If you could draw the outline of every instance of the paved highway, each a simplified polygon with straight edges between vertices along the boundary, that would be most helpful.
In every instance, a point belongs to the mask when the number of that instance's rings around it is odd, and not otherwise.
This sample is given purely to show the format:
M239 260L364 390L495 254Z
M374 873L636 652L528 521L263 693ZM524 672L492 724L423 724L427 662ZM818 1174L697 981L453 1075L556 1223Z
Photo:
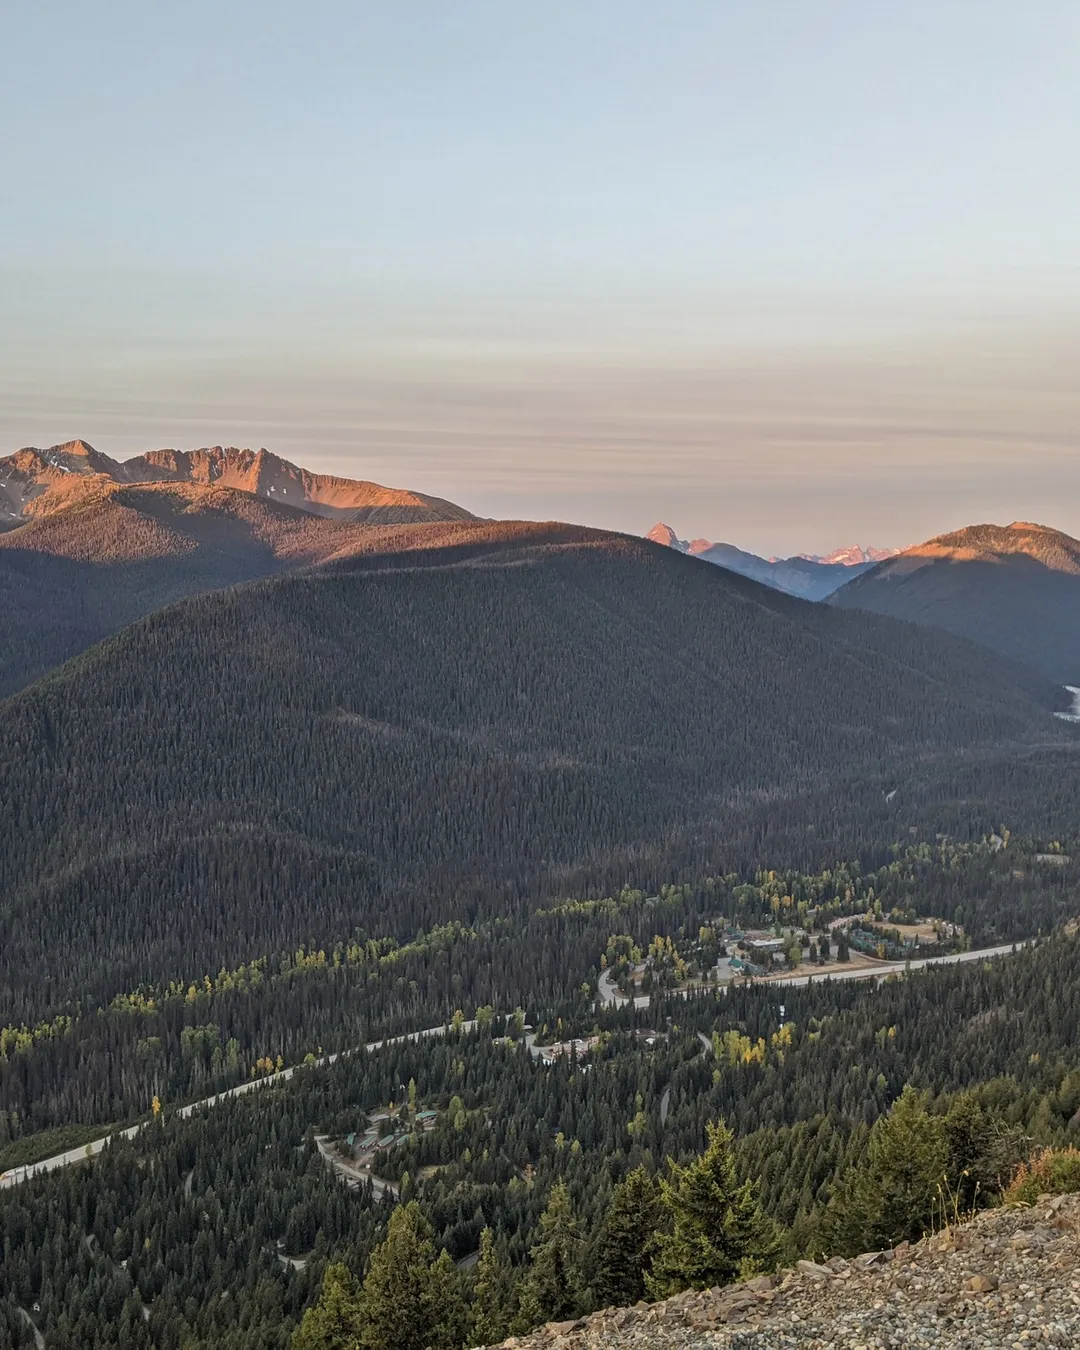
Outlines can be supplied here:
M775 986L780 985L800 987L829 980L864 979L883 979L890 976L923 969L932 965L964 963L1011 954L1029 944L1021 942L1004 944L995 947L932 957L918 958L905 963L891 962L847 968L830 967L827 971L818 971L805 974L788 974L752 980L753 985ZM598 994L603 1004L623 1006L629 1002L629 996L618 990L609 971L603 971L598 984ZM650 995L639 995L634 998L635 1007L644 1008L650 1005ZM713 987L726 991L732 980L728 979ZM711 986L698 986L691 990L678 991L684 994L698 992Z
M890 976L923 969L933 965L958 964L1012 954L1028 944L1024 943L1010 943L990 948L950 954L937 957L917 958L904 963L895 962L872 966L799 975L787 975L755 982L769 985L782 984L799 987L828 980L849 979L883 979Z
M793 974L753 982L758 984L800 986L831 980L850 979L880 979L933 965L962 963L1011 954L1027 943L1010 943L991 948L911 960L903 965L895 963L799 975ZM77 1164L97 1155L112 1141L133 1138L148 1122L142 1123L35 1163L13 1168L0 1177L0 1188L15 1186L36 1175ZM211 1108L220 1102L271 1085L288 1081L298 1069L310 1066L299 1065L289 1067L262 1078L245 1082L223 1092L180 1108L177 1114L186 1119L199 1110ZM367 1051L377 1050L388 1044L419 1040L446 1034L448 1026L441 1025L370 1043L361 1048ZM598 994L604 1005L625 1005L630 999L615 987L610 971L603 971L598 984ZM342 1055L356 1052L346 1051L325 1056L315 1061L314 1067L333 1063ZM650 995L635 996L635 1007L649 1007ZM464 1029L471 1030L477 1024L472 1021L464 1023ZM726 992L729 982L716 986Z
M36 1175L53 1171L82 1162L100 1153L111 1141L132 1138L150 1122L143 1122L82 1146L34 1163L14 1168L0 1176L0 1188L15 1186ZM300 1069L330 1064L355 1051L344 1051L321 1057L313 1064L292 1066L258 1079L245 1082L223 1092L184 1106L176 1114L181 1118L188 1118L199 1110L211 1108L220 1102L274 1084L286 1082ZM418 1040L446 1034L449 1026L441 1025L370 1043L361 1048L366 1051L375 1051L386 1045ZM467 1021L463 1029L472 1030L477 1024L473 1021Z

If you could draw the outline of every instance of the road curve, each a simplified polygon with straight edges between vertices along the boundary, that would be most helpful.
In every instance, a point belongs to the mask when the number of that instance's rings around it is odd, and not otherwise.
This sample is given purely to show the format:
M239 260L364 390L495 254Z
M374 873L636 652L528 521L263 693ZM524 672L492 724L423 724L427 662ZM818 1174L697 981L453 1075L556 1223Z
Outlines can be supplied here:
M629 996L621 992L615 984L610 970L605 970L601 973L598 983L598 995L602 1003L606 1006L616 1005L621 1006L629 1003ZM644 1008L649 1006L651 999L651 994L634 996L634 1005L638 1008Z
M0 1189L16 1186L34 1176L77 1164L100 1154L110 1142L132 1138L149 1124L145 1121L120 1131L112 1133L85 1145L34 1163L14 1168L0 1176ZM351 1049L318 1058L311 1064L294 1065L261 1078L244 1082L222 1092L181 1107L175 1114L182 1119L188 1119L197 1111L211 1108L224 1100L242 1095L270 1085L286 1082L300 1069L330 1065L342 1057L357 1053ZM365 1051L376 1051L388 1045L420 1040L446 1034L450 1025L445 1024L369 1043L360 1048ZM467 1031L476 1028L476 1021L466 1021L462 1029Z

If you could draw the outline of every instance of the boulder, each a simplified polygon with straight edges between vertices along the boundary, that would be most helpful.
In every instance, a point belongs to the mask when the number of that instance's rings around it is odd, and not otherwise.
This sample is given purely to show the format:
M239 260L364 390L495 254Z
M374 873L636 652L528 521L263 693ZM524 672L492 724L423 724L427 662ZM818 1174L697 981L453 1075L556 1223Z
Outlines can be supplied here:
M796 1264L796 1270L804 1276L816 1281L826 1280L832 1276L833 1272L830 1268L808 1260L799 1260Z

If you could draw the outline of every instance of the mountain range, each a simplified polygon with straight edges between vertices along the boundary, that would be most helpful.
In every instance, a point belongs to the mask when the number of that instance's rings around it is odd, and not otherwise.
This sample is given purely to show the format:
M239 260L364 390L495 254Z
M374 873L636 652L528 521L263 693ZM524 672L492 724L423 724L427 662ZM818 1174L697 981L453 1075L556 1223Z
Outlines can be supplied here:
M474 519L471 513L451 502L404 489L388 488L376 483L313 473L267 451L216 447L187 451L168 449L151 451L124 461L116 461L80 439L46 449L26 448L0 460L0 518L7 530L26 520L74 505L106 484L180 483L199 488L230 488L330 518L385 524Z
M27 448L0 459L0 608L7 632L0 648L0 698L145 614L192 594L366 553L393 553L449 545L471 537L472 513L452 502L418 491L311 472L269 452L217 447L195 450L153 450L121 462L79 439L45 449ZM1045 526L1016 522L1009 526L975 525L900 552L854 546L827 554L764 558L722 542L680 539L667 524L657 523L647 537L673 551L709 562L790 595L935 626L982 644L1060 683L1080 685L1080 542Z
M666 1035L646 1038L598 995L639 947L712 966L723 927L787 922L820 904L804 959L810 970L830 916L876 904L961 925L968 938L1021 939L1071 916L1067 851L1078 815L1077 728L1065 722L1061 668L1076 623L1080 544L1038 526L976 527L884 561L851 549L825 559L764 559L659 529L659 542L565 524L486 521L425 494L316 475L260 451L154 452L122 464L76 443L9 457L0 472L10 527L0 533L0 1164L7 1220L0 1342L29 1350L36 1337L69 1346L280 1345L333 1277L323 1257L371 1251L394 1197L418 1195L451 1255L412 1264L452 1272L499 1224L504 1309L536 1271L542 1199L565 1174L593 1250L604 1249L611 1161L691 1156L706 1118L739 1109L743 1168L769 1173L793 1243L817 1240L797 1216L865 1154L868 1121L907 1079L964 1087L1025 1067L1051 1096L1014 1085L1050 1138L1062 1135L1077 1103L1062 1057L1069 1040L1071 947L1043 945L1002 962L1022 974L1007 985L988 960L874 985L874 1010L849 979L656 1004ZM570 1060L541 1070L501 1014L516 1007L559 1035L612 1031L587 1075ZM335 1178L357 1134L391 1101L410 1134L381 1137L379 1169L351 1194ZM933 1118L961 1123L957 1178L970 1176L973 1136L996 1169L1005 1132L952 1105ZM967 1034L956 1009L1031 1007L1024 1039ZM26 1167L46 1158L85 1163L91 1139L126 1127L93 1163L28 1181ZM700 1044L735 1018L732 1036L769 1058L701 1054ZM774 1032L778 994L793 1003L790 1040ZM941 1185L938 1164L924 1176L929 1214ZM401 1339L395 1304L381 1348Z
M667 524L657 524L646 537L668 548L724 567L786 593L845 609L861 609L944 630L976 642L1067 686L1080 687L1080 542L1059 530L1029 522L1014 522L1009 525L981 524L950 532L899 552L855 546L826 554L767 559L723 543L680 539Z
M828 565L837 564L850 567L881 562L895 555L900 550L875 548L871 546L865 547L857 545L835 550L827 555L799 554L794 556L804 560ZM783 561L773 556L769 561L774 562Z
M786 593L812 600L825 599L854 576L872 567L879 561L892 555L890 551L856 546L840 549L826 556L800 554L787 558L765 558L725 543L716 543L705 539L681 540L667 524L660 522L651 529L646 537L654 542L729 569Z
M1049 527L1024 521L1005 526L982 524L944 534L889 559L855 577L830 597L829 604L846 609L858 608L934 626L971 639L1006 656L1025 663L1058 683L1080 686L1080 541Z

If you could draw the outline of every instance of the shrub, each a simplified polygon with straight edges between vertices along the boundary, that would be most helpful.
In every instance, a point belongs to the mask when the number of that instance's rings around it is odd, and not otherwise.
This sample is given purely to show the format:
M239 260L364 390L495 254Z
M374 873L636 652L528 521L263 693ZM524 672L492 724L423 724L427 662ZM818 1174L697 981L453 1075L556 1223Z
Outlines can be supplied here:
M1031 1204L1042 1194L1059 1194L1080 1192L1080 1149L1071 1147L1063 1149L1047 1148L1038 1153L1027 1163L1021 1163L1016 1170L1004 1195L1005 1203L1011 1205Z

